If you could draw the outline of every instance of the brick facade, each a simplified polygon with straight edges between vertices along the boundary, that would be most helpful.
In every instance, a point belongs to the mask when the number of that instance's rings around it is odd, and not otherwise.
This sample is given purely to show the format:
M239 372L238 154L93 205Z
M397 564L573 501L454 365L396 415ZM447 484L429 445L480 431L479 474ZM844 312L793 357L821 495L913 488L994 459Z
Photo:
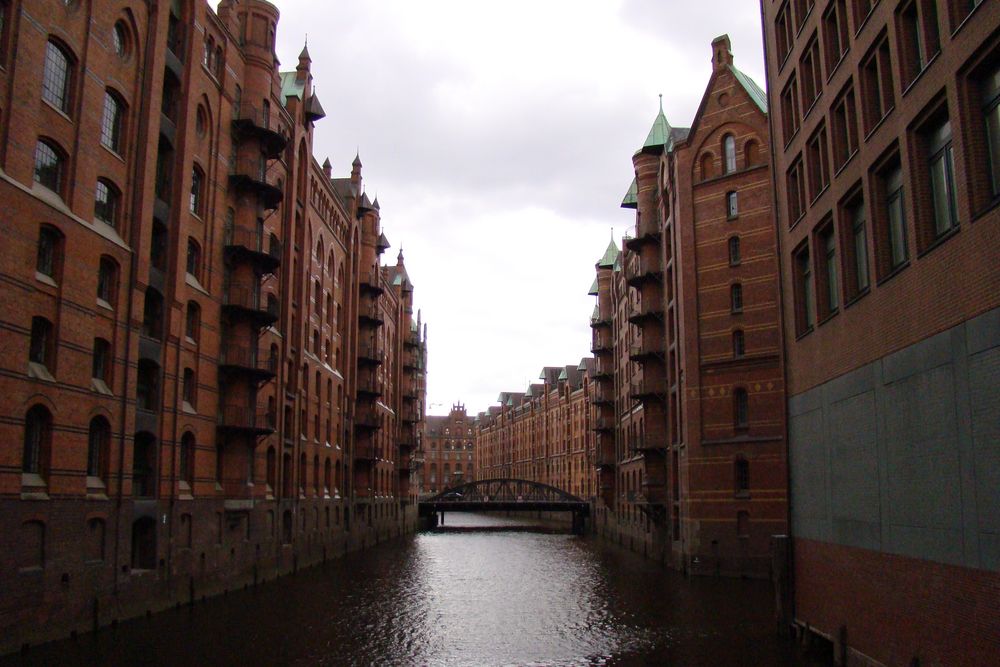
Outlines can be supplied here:
M1000 614L997 603L1000 551L997 485L982 484L1000 471L997 453L995 382L1000 344L1000 265L997 261L998 211L996 108L1000 2L831 1L825 2L762 0L774 160L774 184L780 254L789 411L789 463L792 482L796 620L838 644L837 657L852 663L984 664L995 661Z
M427 415L424 422L423 449L424 462L422 468L420 480L420 493L435 494L461 483L477 480L475 464L475 417L466 414L465 405L456 402L447 416Z
M423 412L426 346L412 314L412 287L400 253L395 266L379 266L386 247L378 205L365 195L360 159L346 178L333 178L329 160L321 167L311 154L314 126L325 114L312 89L311 62L305 49L293 71L279 72L273 46L279 11L262 0L221 1L217 14L200 0L165 3L12 2L0 2L0 195L8 245L2 263L3 386L0 461L0 525L14 547L0 556L2 650L81 629L270 577L414 527L412 460Z

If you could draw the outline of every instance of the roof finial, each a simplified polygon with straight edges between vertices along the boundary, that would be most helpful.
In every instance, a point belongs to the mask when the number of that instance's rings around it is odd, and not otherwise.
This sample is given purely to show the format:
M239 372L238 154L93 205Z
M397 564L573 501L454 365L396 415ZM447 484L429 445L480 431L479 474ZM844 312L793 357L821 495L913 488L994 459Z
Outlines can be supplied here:
M663 105L662 103L663 95L661 92L659 95L659 107L660 113L663 113Z

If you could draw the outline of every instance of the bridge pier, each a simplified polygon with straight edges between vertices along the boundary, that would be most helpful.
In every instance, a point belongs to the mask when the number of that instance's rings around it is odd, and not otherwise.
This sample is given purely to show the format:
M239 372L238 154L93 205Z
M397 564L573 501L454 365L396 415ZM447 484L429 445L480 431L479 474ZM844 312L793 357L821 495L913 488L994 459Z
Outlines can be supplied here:
M575 510L572 513L572 526L571 530L573 535L585 535L585 517L583 513Z

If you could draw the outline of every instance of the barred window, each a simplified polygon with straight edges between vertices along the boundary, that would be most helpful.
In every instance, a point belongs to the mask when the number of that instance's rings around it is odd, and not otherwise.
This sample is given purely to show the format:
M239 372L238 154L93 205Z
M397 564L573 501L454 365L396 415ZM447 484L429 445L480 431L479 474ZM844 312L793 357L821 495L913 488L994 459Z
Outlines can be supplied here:
M118 211L120 200L120 194L117 189L109 182L103 179L99 179L95 189L95 208L94 212L95 218L113 227L117 228L118 216Z
M63 49L51 41L47 43L43 72L42 89L42 99L64 112L68 112L70 104L70 90L71 80L70 61L69 57Z
M64 178L63 174L64 162L61 151L53 144L46 140L39 140L36 145L34 164L34 181L60 195Z
M107 148L117 153L121 153L121 141L124 112L124 105L114 93L106 91L104 101L101 128L101 144Z

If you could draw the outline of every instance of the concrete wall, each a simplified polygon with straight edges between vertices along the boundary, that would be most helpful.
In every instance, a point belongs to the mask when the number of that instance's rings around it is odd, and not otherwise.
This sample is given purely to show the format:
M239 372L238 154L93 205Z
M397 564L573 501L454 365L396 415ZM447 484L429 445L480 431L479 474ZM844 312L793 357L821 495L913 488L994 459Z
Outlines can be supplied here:
M974 568L1000 570L1000 389L1000 309L996 309L789 399L793 533L795 537Z

